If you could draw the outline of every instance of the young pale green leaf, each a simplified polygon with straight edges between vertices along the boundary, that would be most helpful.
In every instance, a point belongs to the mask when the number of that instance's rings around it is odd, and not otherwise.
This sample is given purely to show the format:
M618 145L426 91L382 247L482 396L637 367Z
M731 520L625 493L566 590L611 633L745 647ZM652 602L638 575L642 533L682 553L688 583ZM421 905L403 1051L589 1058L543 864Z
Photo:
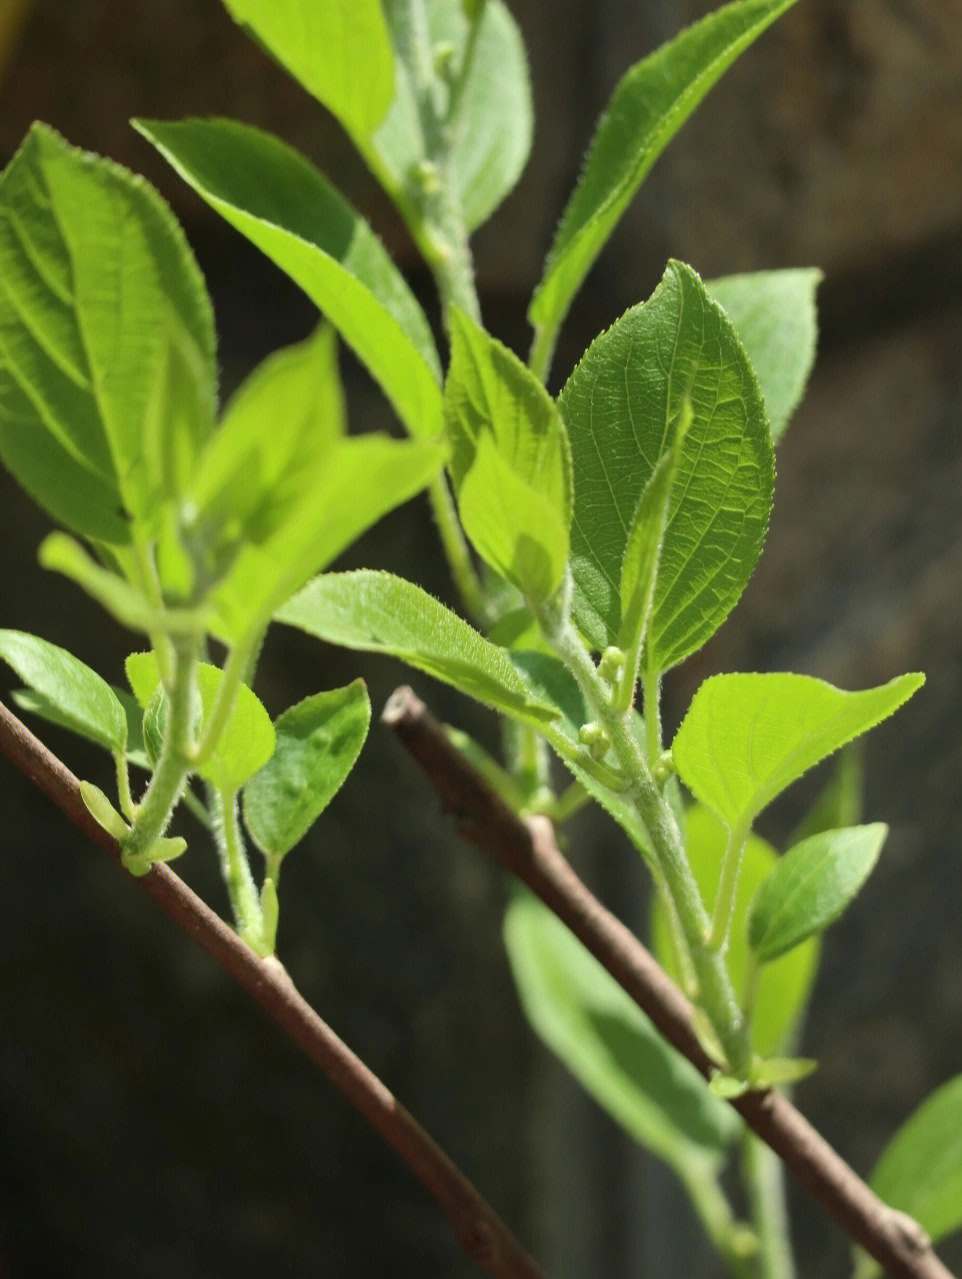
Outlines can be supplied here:
M367 139L384 119L393 98L393 55L388 30L379 0L326 0L319 4L314 0L223 0L230 15L336 117L351 136L361 141Z
M209 602L218 615L210 629L229 644L244 641L266 626L274 610L384 515L423 489L439 473L445 458L440 445L427 441L399 441L372 434L344 440L331 449L308 489L282 513L284 522L262 542L244 542L225 577L212 589Z
M288 520L290 512L312 492L328 456L345 435L345 410L337 363L336 338L333 330L322 324L308 340L271 354L249 377L227 405L221 424L199 459L196 474L187 495L192 514L189 522L184 519L183 539L209 580L216 580L244 542L262 544Z
M216 383L214 326L210 305L200 272L177 222L153 188L118 165L73 148L50 128L35 124L0 179L0 456L19 481L55 518L88 537L115 544L130 540L132 520L150 526L158 500L176 494L214 420Z
M125 660L125 674L138 704L145 709L151 701L160 682L160 670L156 655L153 651L129 654Z
M533 113L526 55L522 35L503 0L487 0L466 86L461 99L460 118L453 158L453 176L456 195L469 232L486 221L517 182L529 155L533 133ZM424 139L416 104L416 90L404 52L410 42L406 35L408 0L386 0L385 9L397 53L395 96L390 112L374 138L375 171L393 193L402 190L418 163L426 158ZM455 76L463 63L470 28L460 0L429 0L425 7L430 47L451 47L451 63ZM435 87L446 107L449 89L442 82Z
M682 780L700 801L713 810L730 828L746 828L771 800L818 762L892 714L925 682L922 674L905 674L882 686L858 692L844 692L819 679L795 674L723 674L707 679L698 690L674 740L671 753Z
M568 530L558 509L547 496L525 481L505 458L490 432L483 432L478 440L473 462L458 490L458 510L464 530L483 560L516 586L528 599L542 601L549 599L563 579L568 555Z
M35 636L12 630L1 630L0 635L0 658L11 666L34 694L42 700L43 708L54 713L62 725L111 751L124 751L127 739L127 725L125 713L110 685L94 671L67 651Z
M369 227L305 158L270 134L228 120L190 120L178 123L138 121L136 127L210 205L295 281L335 326L382 387L411 435L434 436L441 427L440 365L428 322L410 289Z
M671 443L659 459L642 492L630 528L621 569L620 590L622 612L618 646L628 657L631 688L637 675L638 659L645 640L653 604L672 490L685 438L693 417L690 403L686 400Z
M463 620L415 585L383 572L360 571L319 576L275 612L275 620L292 625L330 643L358 650L389 653L505 714L526 723L544 727L557 717L558 711L531 695L503 651L487 641Z
M915 1219L935 1243L962 1228L962 1074L943 1085L930 1095L896 1133L873 1170L869 1184L885 1203Z
M764 1059L791 1050L793 1034L802 1018L812 990L820 948L819 938L814 937L761 969L758 979L753 1024L753 1049ZM744 991L750 958L747 934L748 912L756 892L778 864L778 857L771 845L753 834L746 842L736 896L726 962L736 992ZM724 826L706 809L697 804L688 809L685 820L685 850L704 902L712 903L716 897L727 836ZM653 951L661 964L677 979L682 978L663 905L658 900L653 905L652 928Z
M562 217L544 271L529 308L529 319L538 329L558 329L578 288L639 186L662 150L728 67L795 0L737 0L702 19L628 71L617 86L607 110L601 118L576 187Z
M733 1110L712 1098L701 1075L659 1035L646 1017L602 966L539 900L526 893L513 899L506 916L503 936L524 1011L535 1030L587 1090L629 1134L686 1178L694 1167L719 1169L742 1126Z
M580 630L597 650L617 644L622 622L621 575L633 520L645 486L670 442L670 431L688 400L693 414L677 463L647 636L647 661L656 672L676 664L706 641L723 622L743 591L761 551L767 529L774 481L773 449L761 394L747 357L728 318L708 297L698 276L682 263L670 262L660 286L646 303L632 309L592 344L568 381L558 402L568 427L576 482L571 540L571 563L575 586L571 612Z
M245 786L243 794L244 819L252 839L266 856L276 861L296 845L334 797L355 764L367 734L372 710L363 681L357 680L344 688L326 691L307 698L282 713L275 722L276 744L273 756Z
M802 397L815 357L817 330L815 294L823 275L818 269L794 269L751 273L725 277L704 283L709 295L723 307L734 325L750 359L763 393L774 442L778 440Z
M214 617L205 605L194 609L169 609L152 605L139 590L117 574L97 563L76 540L61 532L48 534L39 548L38 559L41 567L58 572L71 579L125 627L145 632L160 631L171 634L196 633L207 629Z
M767 963L790 950L809 937L823 931L840 916L860 889L875 865L888 831L887 825L878 824L825 831L794 846L782 857L757 892L750 911L748 923L748 940L759 959Z

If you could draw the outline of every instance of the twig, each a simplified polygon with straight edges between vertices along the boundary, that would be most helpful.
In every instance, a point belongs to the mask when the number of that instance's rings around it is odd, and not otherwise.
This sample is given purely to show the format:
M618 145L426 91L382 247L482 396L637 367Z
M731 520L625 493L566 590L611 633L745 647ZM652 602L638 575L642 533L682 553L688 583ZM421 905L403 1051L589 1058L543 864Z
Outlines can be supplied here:
M146 876L129 881L138 885L252 995L307 1056L311 1058L420 1179L448 1217L460 1245L477 1267L507 1279L544 1279L544 1275L476 1189L364 1063L336 1035L302 997L277 959L259 959L215 913L166 866L157 864ZM0 704L0 749L95 843L120 866L119 845L93 819L82 802L76 777L5 707Z
M431 779L445 809L455 816L461 833L529 887L561 919L658 1027L667 1040L708 1078L712 1065L694 1033L691 1004L633 934L592 895L557 848L551 824L540 816L524 821L510 810L448 738L447 734L409 687L401 687L391 696L381 720L393 730ZM893 1279L953 1279L918 1223L884 1204L782 1094L766 1090L750 1092L732 1102L751 1129L780 1156L801 1184L836 1218L848 1235L874 1257Z

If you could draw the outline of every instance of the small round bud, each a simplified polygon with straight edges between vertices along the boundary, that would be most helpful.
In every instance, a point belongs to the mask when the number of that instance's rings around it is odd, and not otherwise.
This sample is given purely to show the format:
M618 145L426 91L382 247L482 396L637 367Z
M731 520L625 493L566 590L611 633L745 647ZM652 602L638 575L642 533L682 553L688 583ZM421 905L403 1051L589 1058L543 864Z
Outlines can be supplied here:
M672 754L670 750L666 750L661 755L656 762L654 766L653 773L656 781L661 782L666 780L675 773L676 769L674 763Z
M441 189L441 183L437 165L430 160L422 159L413 164L410 171L410 179L412 184L427 194L435 193Z
M625 663L625 654L619 647L609 646L602 655L598 668L598 675L610 685L616 684Z
M601 725L590 721L579 728L579 741L586 747L593 758L598 760L602 759L609 749L611 744L609 735Z
M449 81L456 77L457 71L455 64L456 51L454 43L446 40L437 42L433 49L433 58L434 70L439 77Z

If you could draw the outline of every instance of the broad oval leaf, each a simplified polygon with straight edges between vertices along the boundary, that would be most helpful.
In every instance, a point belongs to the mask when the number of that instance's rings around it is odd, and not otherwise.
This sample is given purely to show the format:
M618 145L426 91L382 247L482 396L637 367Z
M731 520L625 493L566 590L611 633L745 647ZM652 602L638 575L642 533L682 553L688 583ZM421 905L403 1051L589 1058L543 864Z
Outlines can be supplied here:
M737 0L702 19L628 71L616 88L608 107L601 118L576 187L561 219L544 271L529 308L529 319L538 328L554 332L560 326L572 299L632 197L662 150L728 67L795 0Z
M237 0L223 0L228 11L275 59L336 116L349 134L361 140L368 138L383 120L393 98L393 55L388 30L379 0Z
M381 385L408 431L414 435L434 435L441 427L440 365L428 322L410 289L369 226L302 155L266 132L228 120L190 120L177 123L137 120L136 126L206 202L288 274L329 319Z
M35 124L0 179L0 457L29 493L58 520L91 539L117 544L131 540L131 521L150 531L162 499L178 496L198 449L214 425L216 384L214 324L209 299L199 270L175 217L150 185L117 165L72 147L50 128Z
M503 0L487 0L474 54L473 67L463 96L461 123L453 155L453 178L462 212L469 232L485 222L517 182L529 155L533 133L533 114L527 62L522 35ZM403 57L408 0L386 0L385 9L398 55L395 66L396 93L390 112L373 140L377 161L375 170L393 192L403 189L414 166L426 156L411 75ZM431 47L451 45L453 67L458 68L464 55L469 28L460 0L426 0L426 16ZM438 92L446 95L447 90L438 84Z
M356 650L388 653L515 719L538 726L547 725L558 716L557 710L533 697L503 651L486 640L467 623L415 585L385 572L358 571L317 577L274 613L275 620L295 626L325 641Z
M67 651L35 636L12 630L1 630L0 635L0 658L11 666L42 703L29 708L113 752L123 752L127 741L127 723L124 709L110 685L98 674Z
M777 442L801 399L815 358L817 331L815 293L823 275L818 269L790 269L734 275L704 282L709 295L722 306L733 323L755 371L764 397L773 439Z
M890 1206L915 1218L934 1242L962 1228L962 1075L958 1075L931 1094L897 1132L878 1161L869 1180L870 1187Z
M343 688L325 691L303 700L282 713L274 723L276 742L273 756L245 786L243 794L244 820L252 839L267 857L277 860L296 845L333 798L354 766L369 729L371 706L362 679Z
M786 673L738 674L712 676L699 687L672 744L673 759L684 784L731 828L746 827L773 798L822 759L891 715L924 683L924 674L905 674L878 688L849 693L813 677Z
M558 401L568 428L576 481L571 539L571 564L575 585L572 612L579 629L598 651L618 643L622 609L619 590L629 532L642 493L669 441L671 426L689 401L692 415L677 464L647 637L647 663L659 672L681 661L713 635L737 602L759 558L767 529L774 482L773 450L761 393L730 320L708 297L698 276L686 265L671 261L659 286L647 302L630 310L591 345L569 379Z
M678 1171L683 1180L696 1169L719 1169L742 1126L735 1112L710 1094L705 1080L687 1060L670 1047L628 995L553 913L529 893L522 893L511 902L503 925L505 942L522 1005L534 1029L599 1104L637 1141Z
M888 831L887 825L878 824L825 831L799 843L782 856L755 896L748 919L748 942L761 961L767 963L790 950L809 937L821 932L839 917L860 889L875 865Z
M764 967L759 974L753 1021L753 1048L763 1058L776 1057L793 1048L793 1039L808 1002L814 981L820 949L819 939L814 937ZM748 837L743 855L732 919L726 962L736 993L744 990L750 954L747 937L747 921L751 903L758 888L780 863L774 848L755 834ZM704 901L711 904L716 898L727 836L724 826L706 809L696 804L685 815L685 844L688 860ZM677 979L681 978L663 905L657 898L653 906L652 931L653 950L663 967Z
M209 603L217 615L209 628L228 643L242 642L265 627L274 611L316 572L327 567L348 545L387 513L422 490L440 472L445 456L440 445L420 440L400 441L372 434L344 439L327 454L310 487L282 513L283 522L260 543L244 542L228 572L210 593Z

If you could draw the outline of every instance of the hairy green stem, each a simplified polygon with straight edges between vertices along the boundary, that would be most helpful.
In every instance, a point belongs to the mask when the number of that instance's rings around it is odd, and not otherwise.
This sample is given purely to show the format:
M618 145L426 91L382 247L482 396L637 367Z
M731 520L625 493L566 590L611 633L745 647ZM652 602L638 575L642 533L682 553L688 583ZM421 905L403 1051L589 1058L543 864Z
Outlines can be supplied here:
M528 367L543 383L547 383L551 368L557 334L557 329L553 327L536 326L533 340L528 359Z
M455 584L459 592L464 606L473 621L482 628L490 619L490 606L471 557L470 551L462 530L446 478L442 473L429 486L428 493L442 546Z
M163 595L152 551L149 546L141 542L135 542L131 547L134 570L137 576L137 586L156 608L163 609L164 605ZM157 658L161 679L165 687L169 689L174 681L175 656L171 636L161 632L152 632L149 636L151 646Z
M210 711L202 737L194 749L191 759L194 770L207 761L216 748L235 704L240 686L250 678L263 642L264 632L260 631L231 648L222 676L213 705Z
M199 639L175 641L173 646L174 658L173 681L168 691L169 708L165 735L160 755L146 792L138 807L136 818L127 837L123 842L124 855L131 858L148 857L151 847L163 834L174 808L180 797L191 766L191 717L195 677L196 655Z
M209 804L220 861L222 874L227 890L239 935L257 953L261 953L263 938L263 921L259 894L250 868L239 827L236 792L231 793L221 792L212 787L209 790Z
M642 677L643 687L643 707L646 735L646 747L650 766L654 767L662 752L662 734L660 696L661 692L661 683L659 675L646 668Z
M698 1002L706 1013L724 1053L729 1070L743 1077L750 1066L751 1054L748 1028L738 1005L722 955L705 943L709 932L709 918L686 857L681 835L670 805L662 795L630 726L629 717L616 714L611 705L610 693L577 633L566 618L559 620L547 606L538 612L543 634L578 681L592 714L608 734L616 759L630 781L622 797L631 803L648 833L684 936L698 983Z
M751 1132L746 1130L743 1140L741 1165L744 1181L748 1189L752 1222L760 1245L752 1273L755 1279L795 1279L795 1270L792 1252L782 1164L777 1155Z
M114 751L113 755L115 766L118 794L121 811L128 822L133 822L136 815L136 808L131 795L128 761L125 751Z
M707 935L707 945L713 951L725 951L734 908L734 904L740 867L748 832L743 826L736 826L730 830L723 858L719 883L710 931Z

